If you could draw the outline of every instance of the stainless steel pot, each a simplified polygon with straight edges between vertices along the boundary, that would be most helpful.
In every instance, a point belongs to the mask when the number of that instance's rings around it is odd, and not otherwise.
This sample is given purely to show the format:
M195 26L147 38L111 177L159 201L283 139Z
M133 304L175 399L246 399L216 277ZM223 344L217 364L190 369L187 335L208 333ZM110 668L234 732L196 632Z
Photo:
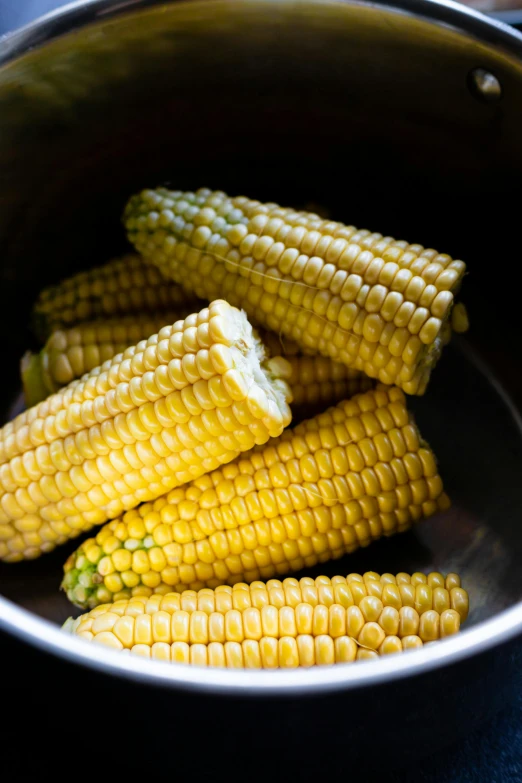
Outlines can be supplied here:
M287 203L326 203L336 218L437 247L468 261L470 274L464 285L473 325L471 337L448 348L426 397L411 403L434 447L455 506L449 513L421 525L415 533L387 541L328 567L328 573L362 570L460 570L470 592L473 609L467 629L458 637L414 653L364 665L272 673L211 670L155 664L119 655L63 635L58 627L72 610L58 590L62 563L75 544L32 563L0 567L0 626L19 638L64 659L127 679L187 692L247 699L267 695L286 700L286 717L303 715L301 697L327 697L363 714L371 703L375 719L391 709L417 739L417 751L430 736L426 720L446 715L438 736L454 734L463 714L468 725L502 702L514 653L509 641L522 634L522 492L522 381L518 346L522 332L515 268L518 262L522 157L522 35L451 2L293 2L149 1L97 0L73 4L0 41L0 324L3 370L0 393L3 419L11 417L19 404L18 360L32 339L26 326L33 298L41 287L81 268L99 263L125 246L119 216L127 196L140 187L167 182L190 189L206 185ZM350 727L351 753L367 753L365 722ZM394 723L382 741L392 743L399 727Z

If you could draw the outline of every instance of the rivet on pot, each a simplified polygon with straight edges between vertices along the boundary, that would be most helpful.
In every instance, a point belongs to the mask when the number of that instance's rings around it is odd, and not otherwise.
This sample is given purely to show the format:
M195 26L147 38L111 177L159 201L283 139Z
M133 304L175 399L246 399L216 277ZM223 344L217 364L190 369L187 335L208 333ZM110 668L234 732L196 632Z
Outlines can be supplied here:
M499 100L502 96L502 88L498 79L494 74L487 70L482 68L474 68L468 75L468 87L472 95L478 100L485 103L493 103Z

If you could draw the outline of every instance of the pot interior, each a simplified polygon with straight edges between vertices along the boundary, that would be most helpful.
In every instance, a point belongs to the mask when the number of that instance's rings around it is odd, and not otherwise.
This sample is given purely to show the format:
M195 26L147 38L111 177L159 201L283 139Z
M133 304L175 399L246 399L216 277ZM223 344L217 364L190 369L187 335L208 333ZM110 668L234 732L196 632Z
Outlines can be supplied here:
M519 292L514 276L519 254L520 188L522 173L522 63L507 35L471 20L465 33L460 14L449 10L444 25L404 10L353 3L217 2L181 2L101 15L74 32L65 32L67 18L53 29L60 36L0 67L0 323L3 367L0 416L7 421L21 405L18 362L33 340L28 327L32 304L40 288L82 269L101 264L127 247L119 218L128 195L143 187L169 183L175 188L194 189L204 186L299 207L313 201L326 207L334 219L431 246L467 261L469 272L461 292L470 312L471 332L447 347L425 397L410 401L423 433L434 449L453 505L450 511L421 524L410 533L382 541L341 561L317 567L314 574L362 571L459 571L472 599L471 626L522 599L522 492L522 456ZM59 587L63 563L77 541L31 563L0 566L0 590L5 596L58 624L72 612ZM501 87L501 99L489 101L472 88L475 68L493 73Z

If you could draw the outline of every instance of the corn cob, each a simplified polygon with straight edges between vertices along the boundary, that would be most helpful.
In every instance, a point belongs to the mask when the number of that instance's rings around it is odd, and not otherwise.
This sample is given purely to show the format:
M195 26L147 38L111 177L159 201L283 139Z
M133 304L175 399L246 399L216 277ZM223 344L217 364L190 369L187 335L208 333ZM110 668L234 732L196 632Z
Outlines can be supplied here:
M287 360L291 370L288 382L292 392L293 401L291 408L294 416L300 416L301 410L307 410L311 407L326 407L338 401L352 397L354 394L366 391L374 385L372 379L360 372L322 356L313 357L307 356L288 356Z
M161 328L189 315L192 311L189 303L187 307L180 306L177 312L168 311L151 314L144 313L136 315L120 316L84 323L71 329L55 331L38 354L27 353L22 360L22 378L24 386L26 405L31 406L119 354L129 347L150 336L159 332Z
M147 263L138 255L131 254L113 260L106 264L78 274L42 291L35 305L33 315L33 329L43 343L54 331L68 328L99 317L145 312L156 314L160 311L177 311L181 308L188 313L200 310L204 305L193 297L189 296L180 287L161 275L158 269Z
M282 357L265 363L262 348L244 314L219 299L198 314L194 314L129 349L10 422L0 432L0 559L11 561L33 558L74 536L164 492L235 458L239 453L280 434L291 418L286 398L290 390L277 373L288 373L288 366Z
M407 530L414 522L449 507L431 450L422 441L408 413L403 392L397 388L380 386L284 432L279 438L228 465L175 490L152 503L145 504L103 527L96 536L85 541L66 563L63 585L70 600L83 608L138 595L214 587L220 584L270 578L342 556L383 536Z
M123 218L130 241L143 256L159 267L162 272L198 296L211 299L218 295L243 308L256 322L291 339L307 350L313 350L412 394L422 394L442 348L441 329L450 315L454 297L465 271L465 264L433 250L320 218L315 214L283 209L275 204L261 204L243 197L234 198L205 189L190 193L161 189L144 191L130 199Z
M346 576L275 580L210 589L133 598L99 606L87 614L66 622L64 629L84 639L152 659L208 666L243 668L289 668L365 660L421 647L425 644L457 633L468 612L468 596L455 573L444 578L440 573L381 575L370 572L363 576L352 574Z
M97 321L87 322L71 329L54 332L38 355L28 352L23 358L21 367L26 404L31 406L125 350L129 346L156 333L166 324L171 324L189 314L186 308L180 308L181 312L175 313L167 312L156 315L143 314L127 316L118 316ZM287 357L290 368L289 382L293 398L292 413L300 416L315 406L327 406L371 387L374 383L362 373L325 357L306 357L294 354L300 350L296 344L283 342L273 333L262 331L260 337L270 355L276 356L288 350L291 354Z

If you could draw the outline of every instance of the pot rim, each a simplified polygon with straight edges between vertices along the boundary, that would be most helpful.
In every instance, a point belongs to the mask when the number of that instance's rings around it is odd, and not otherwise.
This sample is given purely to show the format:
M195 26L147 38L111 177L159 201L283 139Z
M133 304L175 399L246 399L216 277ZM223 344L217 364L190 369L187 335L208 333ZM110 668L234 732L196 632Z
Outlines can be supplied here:
M337 665L308 669L262 671L205 668L194 666L180 666L159 662L151 666L149 661L86 642L62 631L59 627L0 595L0 629L49 653L100 671L153 685L230 696L303 696L352 689L389 682L426 673L482 653L505 642L522 633L522 601L456 636L405 655L383 657L368 666ZM0 38L0 66L5 65L36 47L98 20L113 18L135 10L187 0L78 0L43 16L18 30ZM368 5L422 17L426 21L451 27L501 48L522 59L522 34L497 20L449 0L395 0L339 0L354 5ZM500 386L498 390L522 430L522 424L517 410Z
M49 12L21 27L0 37L0 67L5 65L32 50L76 29L84 27L97 21L113 19L133 11L191 1L187 0L74 0L61 7ZM502 21L498 15L487 16L474 9L451 0L375 0L335 0L339 4L369 6L417 17L472 35L486 42L504 49L522 58L522 33ZM297 0L298 3L325 3L325 0ZM272 0L254 0L258 4L272 4ZM252 0L244 0L247 4Z

